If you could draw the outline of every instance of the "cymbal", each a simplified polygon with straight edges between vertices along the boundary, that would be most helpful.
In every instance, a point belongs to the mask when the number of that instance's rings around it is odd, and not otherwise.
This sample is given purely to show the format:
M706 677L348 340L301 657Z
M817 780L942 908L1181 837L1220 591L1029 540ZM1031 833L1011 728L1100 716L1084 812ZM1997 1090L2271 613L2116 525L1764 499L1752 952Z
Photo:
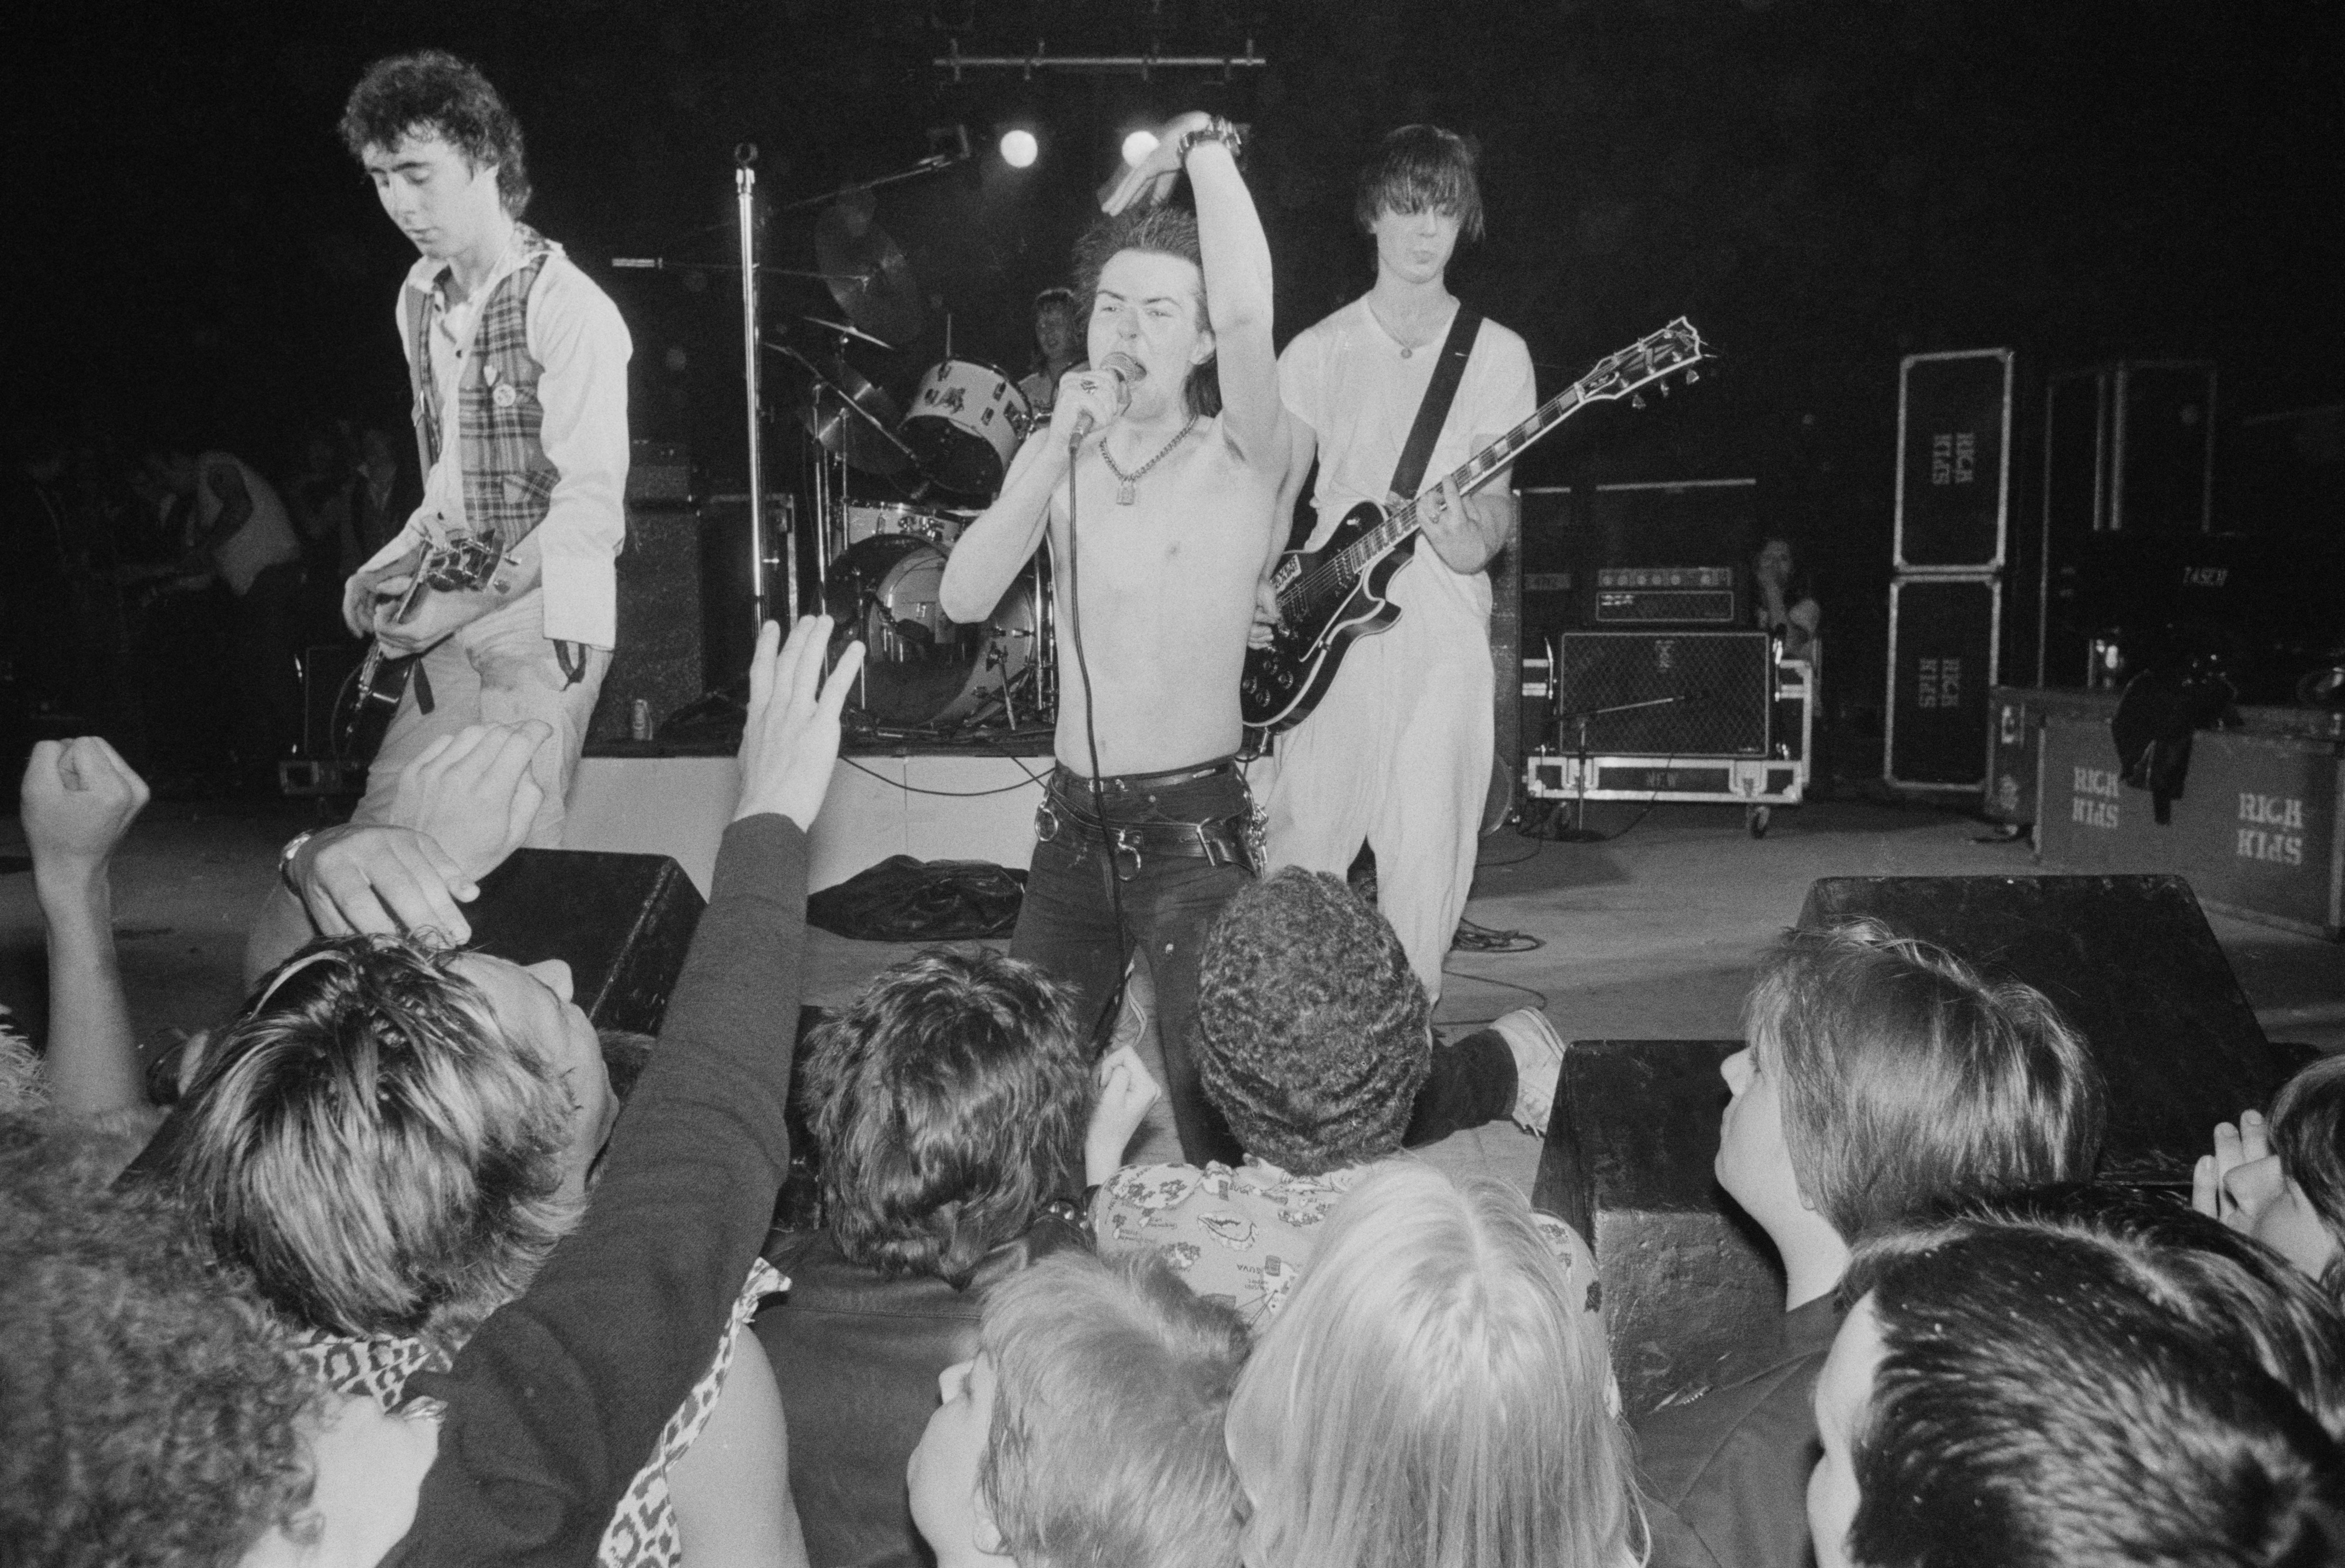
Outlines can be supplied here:
M892 433L900 414L889 395L848 366L836 366L827 374L807 365L813 385L795 412L801 424L823 447L862 472L883 476L898 473L910 464L910 454Z
M893 345L879 338L850 325L812 316L801 316L801 320L810 324L839 335L862 341L886 351L894 352Z
M817 261L831 293L854 325L881 339L905 343L918 337L924 321L923 300L904 253L871 217L868 204L841 202L825 209L815 225Z

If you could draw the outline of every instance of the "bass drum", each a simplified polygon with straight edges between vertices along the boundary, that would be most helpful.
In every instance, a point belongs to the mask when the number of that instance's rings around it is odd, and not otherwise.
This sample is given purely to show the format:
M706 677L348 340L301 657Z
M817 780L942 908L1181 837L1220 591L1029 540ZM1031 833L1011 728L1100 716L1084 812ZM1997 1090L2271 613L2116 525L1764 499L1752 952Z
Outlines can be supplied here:
M930 368L920 380L899 433L922 473L937 485L958 494L990 496L998 492L1031 416L1028 400L1011 378L990 364L949 359Z
M1008 711L1023 717L1032 682L1024 680L1049 626L1037 612L1037 573L1030 568L1011 585L992 616L983 625L958 625L943 614L939 600L946 557L942 550L914 535L879 535L855 544L835 561L825 581L825 608L835 619L834 646L859 636L868 647L855 703L878 727L892 728L958 728Z
M1050 631L1036 568L1030 566L1010 585L984 626L984 647L963 690L937 718L939 724L956 727L1000 717L1015 724L1032 724L1051 716L1041 711L1051 703L1041 678L1041 645Z

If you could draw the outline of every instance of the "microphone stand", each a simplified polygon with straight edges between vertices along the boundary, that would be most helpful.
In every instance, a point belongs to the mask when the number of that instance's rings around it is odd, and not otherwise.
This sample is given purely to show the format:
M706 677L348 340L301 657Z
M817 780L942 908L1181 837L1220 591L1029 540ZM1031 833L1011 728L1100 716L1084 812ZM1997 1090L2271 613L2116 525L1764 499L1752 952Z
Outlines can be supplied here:
M1593 718L1621 713L1656 708L1690 701L1690 696L1681 694L1629 703L1587 708L1557 716L1557 724L1572 723L1577 727L1578 790L1573 827L1557 830L1553 835L1556 841L1582 843L1601 842L1609 836L1585 828L1585 809L1592 757L1589 727Z
M761 427L761 371L755 167L758 155L755 143L745 142L735 148L736 203L738 209L748 497L754 636L770 616L770 558L767 545ZM799 598L794 541L784 541L785 620L795 615Z

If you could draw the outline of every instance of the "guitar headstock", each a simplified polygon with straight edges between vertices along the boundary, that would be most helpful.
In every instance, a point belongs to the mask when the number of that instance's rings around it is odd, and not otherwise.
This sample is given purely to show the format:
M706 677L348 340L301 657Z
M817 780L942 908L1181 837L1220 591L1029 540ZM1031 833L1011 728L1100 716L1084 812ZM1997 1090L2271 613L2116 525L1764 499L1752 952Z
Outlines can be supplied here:
M1685 318L1681 317L1599 362L1577 385L1582 401L1612 400L1632 396L1656 382L1663 393L1669 390L1665 378L1682 370L1689 383L1700 378L1694 367L1709 354L1699 331Z

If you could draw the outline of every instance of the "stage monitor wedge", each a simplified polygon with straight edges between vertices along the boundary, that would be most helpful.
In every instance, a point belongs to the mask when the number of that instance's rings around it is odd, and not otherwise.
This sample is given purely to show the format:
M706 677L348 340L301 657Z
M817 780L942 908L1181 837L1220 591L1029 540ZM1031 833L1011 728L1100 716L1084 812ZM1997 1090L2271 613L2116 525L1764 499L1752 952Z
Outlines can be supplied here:
M656 1033L706 903L678 862L665 855L524 848L480 880L480 897L467 911L477 949L521 965L559 958L571 967L574 1001L597 1026Z
M2018 979L2045 993L2090 1044L2109 1079L2109 1125L2100 1173L2108 1180L2188 1187L2194 1159L2208 1149L2214 1124L2261 1105L2309 1059L2301 1050L2269 1042L2185 878L2168 875L2108 876L1829 878L1812 883L1797 924L1812 930L1860 915L1878 918L1896 931L1942 945L1996 978Z

